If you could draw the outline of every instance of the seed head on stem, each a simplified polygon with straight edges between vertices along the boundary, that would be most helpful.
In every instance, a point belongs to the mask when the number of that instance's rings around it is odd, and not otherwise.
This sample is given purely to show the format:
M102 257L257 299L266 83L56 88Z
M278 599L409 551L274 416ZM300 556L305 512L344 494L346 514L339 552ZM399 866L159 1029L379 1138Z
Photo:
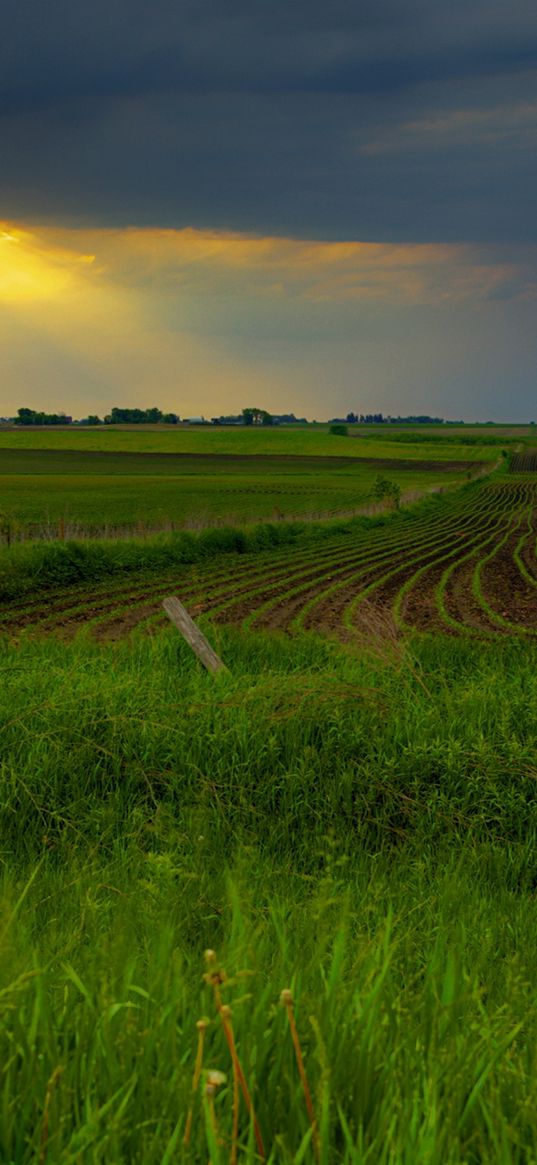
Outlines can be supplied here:
M232 1061L234 1077L233 1104L233 1133L231 1165L235 1165L236 1158L234 1148L238 1134L238 1088L240 1087L249 1117L252 1121L259 1155L264 1162L266 1155L260 1127L255 1113L242 1066L238 1054L235 1043L232 1020L232 1011L229 1005L223 1003L220 989L226 980L226 974L222 967L214 971L205 975L205 980L212 985L216 1007L221 1019L224 1033Z
M207 1106L212 1132L216 1140L218 1139L218 1128L214 1102L215 1095L219 1087L226 1082L227 1077L223 1072L216 1070L211 1070L206 1073L204 1090L205 1102Z

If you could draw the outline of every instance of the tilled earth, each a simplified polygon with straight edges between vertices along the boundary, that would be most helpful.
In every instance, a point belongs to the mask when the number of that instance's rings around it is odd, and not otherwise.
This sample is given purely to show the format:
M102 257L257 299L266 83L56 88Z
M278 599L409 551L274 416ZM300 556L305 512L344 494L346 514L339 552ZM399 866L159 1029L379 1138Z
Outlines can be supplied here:
M212 563L195 564L159 573L125 577L93 585L73 586L13 601L0 610L0 631L15 637L23 633L73 635L84 627L98 640L121 637L140 627L150 631L167 623L161 599L175 593L195 618L206 613L215 622L294 633L309 630L351 639L370 625L375 611L386 634L404 629L483 636L537 634L537 480L529 475L483 485L443 500L436 511L365 531L360 529L344 538L340 535L255 555L222 555Z

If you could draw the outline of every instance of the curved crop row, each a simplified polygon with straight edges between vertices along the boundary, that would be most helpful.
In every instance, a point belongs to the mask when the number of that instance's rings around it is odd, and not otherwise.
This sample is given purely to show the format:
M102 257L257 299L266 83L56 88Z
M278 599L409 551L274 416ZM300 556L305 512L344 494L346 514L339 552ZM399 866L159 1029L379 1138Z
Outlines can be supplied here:
M509 471L513 474L526 473L537 473L537 449L535 450L529 450L513 454L510 461Z
M247 588L254 591L259 579L280 587L293 571L305 573L312 561L318 568L336 558L340 568L357 554L364 543L364 533L348 524L335 534L330 533L321 540L300 545L293 544L250 555L236 555L218 559L207 571L207 564L193 563L155 573L130 574L126 582L113 579L56 588L48 592L44 606L42 593L10 602L0 614L0 622L12 628L29 624L43 628L71 624L79 619L84 622L91 613L92 620L103 618L123 605L131 611L168 593L170 588L179 587L183 598L188 599L203 577L205 599L236 597L246 581ZM407 537L406 528L394 530L391 524L376 529L375 546L396 545L399 540ZM428 523L427 519L415 518L411 524L415 532Z
M212 562L203 560L154 573L57 589L47 594L46 607L39 596L8 604L0 615L0 627L12 633L28 625L42 631L61 630L67 634L88 625L97 637L117 636L141 624L149 629L165 621L160 604L164 596L176 592L195 616L207 612L214 620L247 626L330 631L349 636L360 630L363 614L372 606L390 612L395 624L401 628L490 635L537 632L537 481L528 477L505 477L444 498L428 511L370 528L350 525L319 537L250 554L229 554Z
M432 530L430 518L425 521L414 522L394 533L379 530L373 540L362 537L356 540L354 552L342 556L340 544L332 545L312 570L311 563L299 570L291 570L284 560L277 572L267 572L261 582L258 577L252 578L250 585L239 590L231 588L227 595L222 591L218 594L205 593L202 609L211 613L213 619L243 623L245 626L262 625L285 628L289 626L291 614L305 609L311 602L311 597L323 596L325 590L340 586L354 586L356 578L369 569L371 557L381 564L392 561L394 556L400 558L411 537L413 542L419 545L421 554L428 541L443 538L442 531ZM466 510L470 521L473 503L468 501L447 518L448 522L460 526Z

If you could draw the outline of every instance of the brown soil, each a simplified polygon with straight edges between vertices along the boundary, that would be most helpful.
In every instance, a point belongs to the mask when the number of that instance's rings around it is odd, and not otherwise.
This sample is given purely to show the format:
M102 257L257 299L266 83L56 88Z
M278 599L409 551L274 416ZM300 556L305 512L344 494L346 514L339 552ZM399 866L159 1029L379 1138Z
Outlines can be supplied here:
M511 473L537 473L537 450L518 453L512 456L509 469Z
M451 629L443 622L436 601L436 591L443 573L446 568L447 562L443 561L435 565L434 562L426 572L418 577L402 603L401 614L404 623L422 631L449 633Z
M385 610L393 607L402 586L430 559L430 568L423 579L418 577L411 593L419 609L419 619L409 618L408 621L424 629L433 629L433 621L437 630L444 629L434 610L434 590L430 583L431 571L437 571L439 576L445 567L445 561L435 567L438 557L445 554L446 545L424 552L418 564L412 563L406 566L400 562L400 553L394 553L392 559L374 566L350 587L329 596L318 604L308 616L305 625L310 629L328 627L332 630L341 625L344 610L355 597L395 567L400 567L389 578L375 586L371 594L371 601ZM408 547L413 558L417 548ZM356 610L356 619L360 618L360 606ZM402 615L407 620L406 608ZM456 539L456 533L451 539Z
M537 584L537 568L536 539L535 530L533 530L526 539L521 549L520 555L521 559L529 574L534 578Z
M500 548L499 552L484 565L481 571L481 582L483 593L494 612L511 623L527 628L537 629L537 589L531 586L521 573L513 555L521 534L517 530L504 546Z
M485 611L474 596L472 587L473 581L473 575L479 559L479 550L469 559L456 566L450 577L444 593L444 600L446 609L449 616L470 630L487 634L492 631L498 633L499 629L496 625L491 623Z

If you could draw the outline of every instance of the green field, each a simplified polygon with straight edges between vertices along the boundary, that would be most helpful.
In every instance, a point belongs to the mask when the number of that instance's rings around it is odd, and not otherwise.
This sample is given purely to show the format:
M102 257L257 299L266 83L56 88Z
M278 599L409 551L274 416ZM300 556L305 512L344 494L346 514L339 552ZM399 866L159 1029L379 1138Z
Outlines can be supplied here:
M90 528L96 506L109 537L13 541L0 547L0 854L3 868L0 895L0 1161L9 1165L347 1165L537 1165L537 798L537 462L531 442L503 433L511 458L496 444L470 447L447 441L438 480L461 486L375 517L245 524L278 498L322 509L376 477L375 467L338 450L360 442L310 431L339 456L292 448L311 434L229 434L243 441L241 456L199 447L173 475L166 467L183 453L5 446L4 480L18 483L21 524L40 521L40 505ZM416 482L431 486L434 441L364 438L384 476L402 483L411 446ZM227 666L214 677L204 671L162 610L162 598L180 596ZM142 527L156 523L160 503L169 523L175 490L193 525L196 499L214 499L207 529L125 537L143 496ZM281 449L252 453L251 440L289 439L283 466ZM475 470L449 468L450 461L473 461L491 472L474 481ZM212 441L223 433L185 433Z
M368 426L349 427L349 436L345 438L330 435L327 426L246 428L143 426L134 426L57 429L53 427L36 429L30 427L0 431L0 449L66 450L108 452L241 454L254 456L279 455L356 457L365 456L391 457L393 442L399 447L396 456L418 458L432 456L444 459L465 459L472 447L472 459L489 460L494 457L497 439L516 443L528 437L532 430L528 428L467 427L440 432L419 426L405 430ZM361 448L366 442L367 452ZM400 446L408 447L404 453Z
M349 472L327 466L317 470L302 467L298 472L273 473L267 481L267 468L263 465L258 473L228 472L216 466L212 471L169 476L139 473L131 475L119 468L117 473L31 474L0 474L0 492L3 514L12 526L14 536L71 536L114 532L122 529L142 532L157 529L189 527L194 528L224 523L240 525L261 520L280 520L287 517L308 516L316 518L346 512L353 513L370 504L376 476L387 471L358 465ZM401 488L403 498L462 483L470 470L418 470L389 468L389 478Z
M301 516L317 517L358 511L370 503L376 477L380 474L399 486L404 501L420 494L456 485L495 464L502 453L498 445L462 444L458 441L406 441L371 438L337 438L314 429L281 431L223 430L132 431L104 429L100 430L0 432L0 512L10 537L53 537L159 529L245 523Z

